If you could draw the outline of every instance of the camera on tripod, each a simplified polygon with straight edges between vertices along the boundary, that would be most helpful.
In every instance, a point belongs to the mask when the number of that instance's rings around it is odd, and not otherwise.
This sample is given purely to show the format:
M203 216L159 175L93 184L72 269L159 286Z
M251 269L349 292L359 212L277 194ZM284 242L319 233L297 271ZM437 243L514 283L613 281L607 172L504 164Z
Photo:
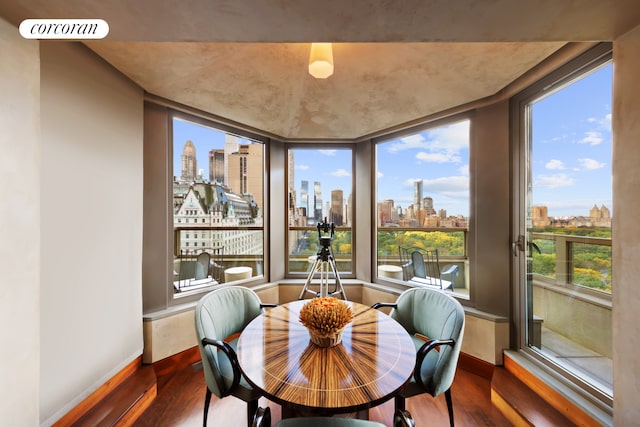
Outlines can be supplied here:
M304 286L298 299L302 299L306 293L310 293L317 297L323 297L341 294L344 299L346 299L346 295L343 287L336 267L335 260L331 252L331 243L334 235L335 225L333 222L327 222L326 216L324 221L318 223L316 228L318 233L318 251ZM313 278L316 273L320 273L320 282L319 291L315 291L309 288ZM334 275L335 283L333 290L329 291L329 274L331 271Z
M328 261L331 254L331 243L334 235L335 225L333 222L328 223L326 217L325 217L324 221L317 224L318 238L319 249L317 255L324 261ZM322 236L323 231L326 235L327 232L331 234Z

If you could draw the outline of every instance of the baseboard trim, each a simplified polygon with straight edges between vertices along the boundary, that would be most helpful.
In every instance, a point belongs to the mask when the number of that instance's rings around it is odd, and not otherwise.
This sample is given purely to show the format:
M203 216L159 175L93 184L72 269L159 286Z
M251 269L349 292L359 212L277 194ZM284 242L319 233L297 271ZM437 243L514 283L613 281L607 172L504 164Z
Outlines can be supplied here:
M477 375L490 381L492 378L495 366L491 363L470 355L461 352L459 358L458 363L458 367L466 371Z
M192 364L199 362L201 358L198 346L195 346L154 363L152 365L157 377L163 376L174 372Z
M114 376L98 388L86 398L53 424L53 427L62 427L72 425L86 414L135 372L142 364L142 356L140 355L128 364Z

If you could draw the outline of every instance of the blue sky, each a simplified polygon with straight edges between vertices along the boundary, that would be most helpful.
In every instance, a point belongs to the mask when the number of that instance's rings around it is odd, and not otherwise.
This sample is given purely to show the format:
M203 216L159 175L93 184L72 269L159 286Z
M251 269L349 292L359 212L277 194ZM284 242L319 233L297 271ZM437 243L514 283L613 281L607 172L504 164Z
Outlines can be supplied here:
M587 215L594 204L605 205L611 210L611 97L612 65L607 65L589 76L535 103L532 110L533 124L533 158L532 156L533 205L546 205L550 216ZM378 162L377 179L378 193L377 200L393 199L396 205L404 208L413 203L413 182L423 180L423 197L433 197L435 210L446 209L448 215L469 215L469 121L463 121L378 144L377 152ZM295 149L295 186L299 193L301 180L308 180L311 192L314 180L322 183L324 209L333 189L343 189L345 200L351 191L352 161L350 150L331 149L325 150ZM224 134L180 121L174 121L174 176L180 173L180 156L185 140L190 139L195 143L199 169L208 177L207 153L212 147L223 148Z
M343 149L294 149L294 173L295 187L297 191L298 205L301 206L300 188L301 190L301 182L306 179L309 183L310 207L313 202L313 191L314 182L317 181L321 183L323 208L323 213L326 217L326 205L331 199L331 191L337 189L343 190L344 204L348 203L348 197L352 190L352 157L351 150Z
M546 205L550 216L588 216L593 205L605 205L612 211L612 176L611 159L612 147L611 118L612 83L612 65L609 64L575 83L535 103L532 110L533 133L532 176L534 205Z
M377 177L378 191L378 201L393 199L396 207L400 206L404 209L414 202L413 190L415 181L423 180L423 197L432 197L435 210L445 209L448 215L469 215L469 121L465 120L460 122L392 140L379 144L377 151L378 163Z

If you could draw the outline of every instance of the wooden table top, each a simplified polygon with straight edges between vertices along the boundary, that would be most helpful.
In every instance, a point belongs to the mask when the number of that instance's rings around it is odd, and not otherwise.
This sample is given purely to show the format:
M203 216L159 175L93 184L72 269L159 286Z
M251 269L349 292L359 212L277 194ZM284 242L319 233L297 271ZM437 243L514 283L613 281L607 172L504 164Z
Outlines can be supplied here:
M299 322L299 312L306 300L301 300L271 308L251 322L240 335L237 351L240 366L247 380L255 387L261 390L267 398L278 403L330 414L359 411L379 404L393 397L412 375L415 359L415 348L410 337L401 325L384 313L361 304L347 301L354 311L354 319L344 330L341 344L331 348L321 348L310 342L308 330Z

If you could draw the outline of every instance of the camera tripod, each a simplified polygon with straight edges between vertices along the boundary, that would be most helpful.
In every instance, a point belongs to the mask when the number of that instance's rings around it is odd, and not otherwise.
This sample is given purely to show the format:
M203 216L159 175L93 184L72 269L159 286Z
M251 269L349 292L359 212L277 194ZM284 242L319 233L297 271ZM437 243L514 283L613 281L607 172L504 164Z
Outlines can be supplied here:
M341 294L343 299L347 298L336 267L335 260L331 251L331 242L334 232L335 224L326 224L326 218L324 223L318 223L317 227L319 239L319 249L317 253L316 258L298 299L302 299L307 291L317 297L321 297L332 296ZM317 272L320 272L320 286L318 292L310 289L311 282ZM329 276L330 270L333 274L335 279L334 289L329 292ZM331 236L321 236L321 230L328 232L330 228Z

